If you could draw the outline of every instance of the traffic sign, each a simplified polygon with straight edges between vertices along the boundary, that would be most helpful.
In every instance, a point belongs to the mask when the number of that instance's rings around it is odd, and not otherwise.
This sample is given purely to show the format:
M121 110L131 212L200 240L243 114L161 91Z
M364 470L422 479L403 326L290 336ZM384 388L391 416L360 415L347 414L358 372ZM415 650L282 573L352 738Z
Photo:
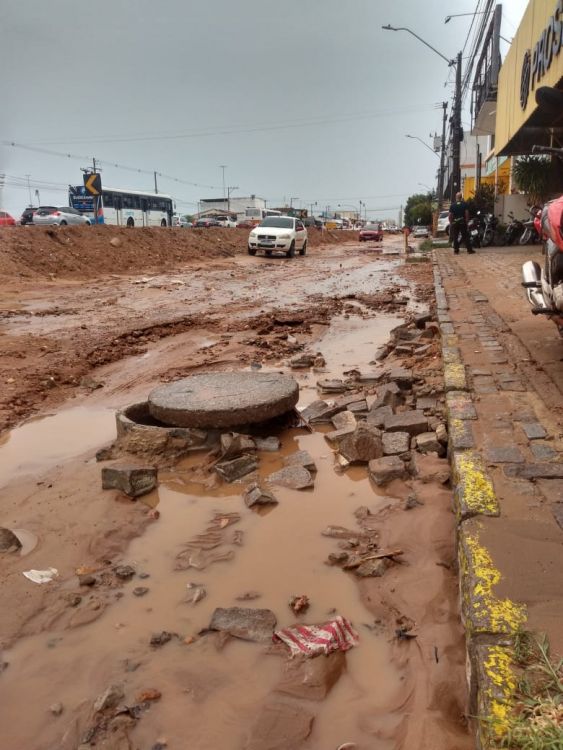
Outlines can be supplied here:
M84 173L84 186L86 190L90 195L94 196L98 196L102 194L101 174L97 173Z

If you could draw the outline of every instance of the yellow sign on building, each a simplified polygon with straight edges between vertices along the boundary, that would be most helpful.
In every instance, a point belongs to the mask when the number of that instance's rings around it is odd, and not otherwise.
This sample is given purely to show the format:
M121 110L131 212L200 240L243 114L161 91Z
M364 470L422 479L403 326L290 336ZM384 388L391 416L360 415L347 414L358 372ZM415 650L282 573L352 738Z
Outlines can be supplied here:
M539 117L535 94L538 87L547 86L557 87L563 85L563 0L530 0L517 33L500 70L497 99L495 151L497 155L508 154L528 153L534 140L532 131L526 132L526 127L548 125Z

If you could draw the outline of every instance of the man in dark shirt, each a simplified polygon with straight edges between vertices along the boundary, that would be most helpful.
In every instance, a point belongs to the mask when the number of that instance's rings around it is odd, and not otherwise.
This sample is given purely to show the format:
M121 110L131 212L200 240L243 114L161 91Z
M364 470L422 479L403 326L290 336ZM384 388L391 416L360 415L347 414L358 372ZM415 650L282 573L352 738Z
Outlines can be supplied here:
M456 199L451 205L449 210L450 232L450 239L452 239L455 254L459 254L460 242L460 235L462 240L467 248L467 252L471 254L475 252L472 247L468 230L469 214L468 205L463 199L463 194L459 191L456 195Z

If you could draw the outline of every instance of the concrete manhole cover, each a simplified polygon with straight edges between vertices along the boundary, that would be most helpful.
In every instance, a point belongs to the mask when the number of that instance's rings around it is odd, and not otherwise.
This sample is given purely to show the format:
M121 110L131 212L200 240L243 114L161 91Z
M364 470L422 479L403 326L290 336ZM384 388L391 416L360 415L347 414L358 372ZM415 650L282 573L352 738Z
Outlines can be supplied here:
M262 422L284 414L296 405L299 395L299 386L293 377L274 373L259 373L247 372L221 373L195 375L155 389L149 394L148 402L151 415L162 423L180 427L219 428Z

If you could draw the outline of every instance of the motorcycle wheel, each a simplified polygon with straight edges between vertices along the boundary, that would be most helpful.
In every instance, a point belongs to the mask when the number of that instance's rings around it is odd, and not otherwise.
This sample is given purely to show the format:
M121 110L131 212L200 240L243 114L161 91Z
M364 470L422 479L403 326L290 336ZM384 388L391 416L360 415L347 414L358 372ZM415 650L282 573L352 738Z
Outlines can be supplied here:
M529 244L532 236L532 232L530 228L525 228L519 239L519 244L523 246Z
M490 229L489 229L484 232L482 243L484 247L492 246L494 239L494 232Z

